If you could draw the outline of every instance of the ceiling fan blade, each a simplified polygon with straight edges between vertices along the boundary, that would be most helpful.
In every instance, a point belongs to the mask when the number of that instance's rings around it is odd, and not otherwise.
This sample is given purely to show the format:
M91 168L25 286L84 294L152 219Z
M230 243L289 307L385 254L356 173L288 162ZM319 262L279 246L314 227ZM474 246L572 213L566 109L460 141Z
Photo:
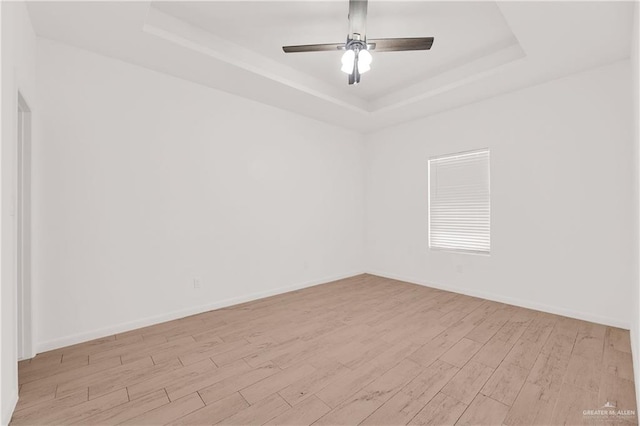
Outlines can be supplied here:
M325 44L300 45L292 46L283 46L282 48L285 53L312 52L329 51L334 51L343 50L345 45L344 43L329 43Z
M366 24L368 0L349 0L349 38L353 39L355 34L359 34L360 38L359 39L364 41L366 37Z
M426 50L431 49L434 39L433 37L420 37L418 38L396 38L374 39L368 39L366 43L370 45L375 44L374 52L397 51Z

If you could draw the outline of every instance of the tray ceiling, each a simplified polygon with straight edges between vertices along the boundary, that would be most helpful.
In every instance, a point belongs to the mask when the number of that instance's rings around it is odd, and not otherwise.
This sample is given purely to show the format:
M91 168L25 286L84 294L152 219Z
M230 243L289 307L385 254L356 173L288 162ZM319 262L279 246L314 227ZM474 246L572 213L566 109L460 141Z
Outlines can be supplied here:
M373 1L369 5L367 29L370 38L433 36L435 41L431 51L374 53L372 70L364 75L361 84L348 87L345 74L339 71L340 52L285 54L280 47L284 45L345 41L347 29L347 1L281 1L143 2L30 2L28 6L36 34L119 59L355 130L367 132L619 60L629 57L633 2L473 2Z

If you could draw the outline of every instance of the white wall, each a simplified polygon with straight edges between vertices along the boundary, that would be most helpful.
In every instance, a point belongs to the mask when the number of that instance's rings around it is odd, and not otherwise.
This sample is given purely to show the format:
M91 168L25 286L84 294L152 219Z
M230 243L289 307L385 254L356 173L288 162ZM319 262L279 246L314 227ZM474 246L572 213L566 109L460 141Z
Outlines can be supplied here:
M367 140L366 263L369 272L543 310L629 328L632 320L630 295L632 291L635 235L630 230L634 222L632 120L629 104L630 74L629 60L553 81L372 134ZM427 161L432 156L487 147L491 149L492 244L490 257L429 250L427 236Z
M1 313L0 408L2 425L8 422L18 397L17 368L17 324L15 270L15 218L10 214L15 191L14 168L17 125L17 94L19 90L34 112L34 120L37 113L37 106L35 96L35 69L36 39L25 4L21 2L3 2L1 3L2 13L1 21L2 65L2 140L0 165L1 169L1 252L0 256L2 267L0 274L1 279L0 306Z
M363 136L209 88L51 41L38 40L38 76L42 139L33 148L33 275L38 349L42 350L268 294L363 272ZM201 279L201 289L193 290L193 277Z
M640 269L640 230L639 226L640 216L640 104L640 4L636 1L634 12L634 19L630 57L631 63L632 88L631 93L633 102L635 159L636 159L635 169L636 195L635 199L636 203L636 208L634 212L636 216L635 231L637 238L637 244L635 253L636 259L636 273L634 291L632 294L633 306L633 315L631 329L631 339L634 364L636 391L636 395L638 402L637 406L640 406Z

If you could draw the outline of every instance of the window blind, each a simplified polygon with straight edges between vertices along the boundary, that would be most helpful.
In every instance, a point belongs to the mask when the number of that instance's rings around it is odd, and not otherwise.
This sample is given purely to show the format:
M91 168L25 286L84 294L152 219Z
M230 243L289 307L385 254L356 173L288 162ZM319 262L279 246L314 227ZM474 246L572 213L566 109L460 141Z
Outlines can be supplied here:
M490 250L490 154L488 149L477 151L461 153L429 159L429 247L435 249L456 250L468 252L489 254Z

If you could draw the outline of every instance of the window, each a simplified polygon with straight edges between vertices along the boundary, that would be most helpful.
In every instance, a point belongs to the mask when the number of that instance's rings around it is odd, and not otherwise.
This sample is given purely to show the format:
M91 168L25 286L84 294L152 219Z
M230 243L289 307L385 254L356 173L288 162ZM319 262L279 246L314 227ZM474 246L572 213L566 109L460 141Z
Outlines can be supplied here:
M467 152L433 158L429 160L429 248L449 250L486 254L490 253L490 156L489 149Z

